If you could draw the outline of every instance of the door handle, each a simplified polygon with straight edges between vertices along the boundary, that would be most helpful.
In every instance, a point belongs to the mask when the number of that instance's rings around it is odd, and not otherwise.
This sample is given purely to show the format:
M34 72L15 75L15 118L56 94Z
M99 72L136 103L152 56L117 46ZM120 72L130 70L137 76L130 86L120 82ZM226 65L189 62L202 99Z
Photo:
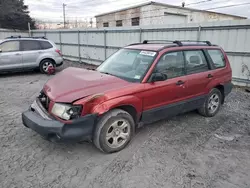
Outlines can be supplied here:
M209 74L208 74L207 78L213 78L213 75Z
M21 53L17 53L14 55L21 55Z
M176 81L176 85L183 85L185 82L181 80L180 79L177 83Z

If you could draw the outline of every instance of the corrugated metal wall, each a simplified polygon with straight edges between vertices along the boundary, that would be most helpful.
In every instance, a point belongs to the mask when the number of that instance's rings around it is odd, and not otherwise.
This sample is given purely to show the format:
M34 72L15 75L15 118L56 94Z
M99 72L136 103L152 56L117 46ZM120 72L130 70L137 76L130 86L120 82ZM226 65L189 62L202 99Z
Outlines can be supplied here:
M227 53L232 67L234 80L237 85L246 85L246 83L250 83L250 29L250 20L241 20L239 21L233 21L213 22L197 24L173 25L160 26L156 27L150 26L139 28L140 27L120 28L95 29L81 30L60 30L32 31L33 36L45 36L56 43L66 58L70 59L98 65L109 56L120 48L128 44L140 42L147 39L151 39L158 40L162 39L175 40L208 40L215 44L220 45Z
M29 36L29 33L24 31L18 31L12 30L0 29L0 39L3 39L7 37L14 36Z

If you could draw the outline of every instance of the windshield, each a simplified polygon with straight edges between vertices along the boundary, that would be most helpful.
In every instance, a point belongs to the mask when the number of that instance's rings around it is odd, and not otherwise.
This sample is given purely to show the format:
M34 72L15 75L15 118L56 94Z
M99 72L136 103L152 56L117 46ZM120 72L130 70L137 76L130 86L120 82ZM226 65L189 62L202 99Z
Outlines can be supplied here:
M116 76L131 82L139 82L142 80L146 73L148 69L151 65L156 55L156 52L150 51L135 50L129 49L121 49L110 57L100 65L97 69L99 72Z

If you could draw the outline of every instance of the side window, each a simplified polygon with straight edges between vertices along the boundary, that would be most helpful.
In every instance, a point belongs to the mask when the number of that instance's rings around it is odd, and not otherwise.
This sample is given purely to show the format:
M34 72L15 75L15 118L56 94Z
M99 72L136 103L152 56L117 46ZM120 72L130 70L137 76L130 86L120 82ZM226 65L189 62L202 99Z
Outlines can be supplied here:
M216 68L220 68L225 67L226 63L225 62L225 58L223 54L220 50L207 50L209 55L210 55L211 58L215 67Z
M186 60L186 66L187 74L190 74L204 72L209 70L208 64L205 57L203 52L200 50L194 50L192 51L184 51L185 56Z
M156 66L156 67L155 71L167 75L167 77L168 79L182 76L185 74L184 69L185 66L183 52L181 51L177 51L179 52L171 52L164 55L161 58Z
M49 49L54 47L48 42L44 41L40 41L40 42L42 49Z
M40 50L41 48L39 41L27 40L28 41L22 40L21 43L21 47L22 51L31 51Z
M7 41L9 42L5 42L0 45L0 50L1 48L2 52L13 52L21 50L19 48L20 44L19 41Z

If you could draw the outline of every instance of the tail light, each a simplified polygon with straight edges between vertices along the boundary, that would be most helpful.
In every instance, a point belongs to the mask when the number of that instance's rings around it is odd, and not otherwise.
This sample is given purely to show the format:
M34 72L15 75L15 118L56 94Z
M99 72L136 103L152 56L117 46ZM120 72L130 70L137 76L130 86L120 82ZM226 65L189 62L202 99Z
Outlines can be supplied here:
M55 50L61 57L62 55L61 51L57 49L58 50Z

